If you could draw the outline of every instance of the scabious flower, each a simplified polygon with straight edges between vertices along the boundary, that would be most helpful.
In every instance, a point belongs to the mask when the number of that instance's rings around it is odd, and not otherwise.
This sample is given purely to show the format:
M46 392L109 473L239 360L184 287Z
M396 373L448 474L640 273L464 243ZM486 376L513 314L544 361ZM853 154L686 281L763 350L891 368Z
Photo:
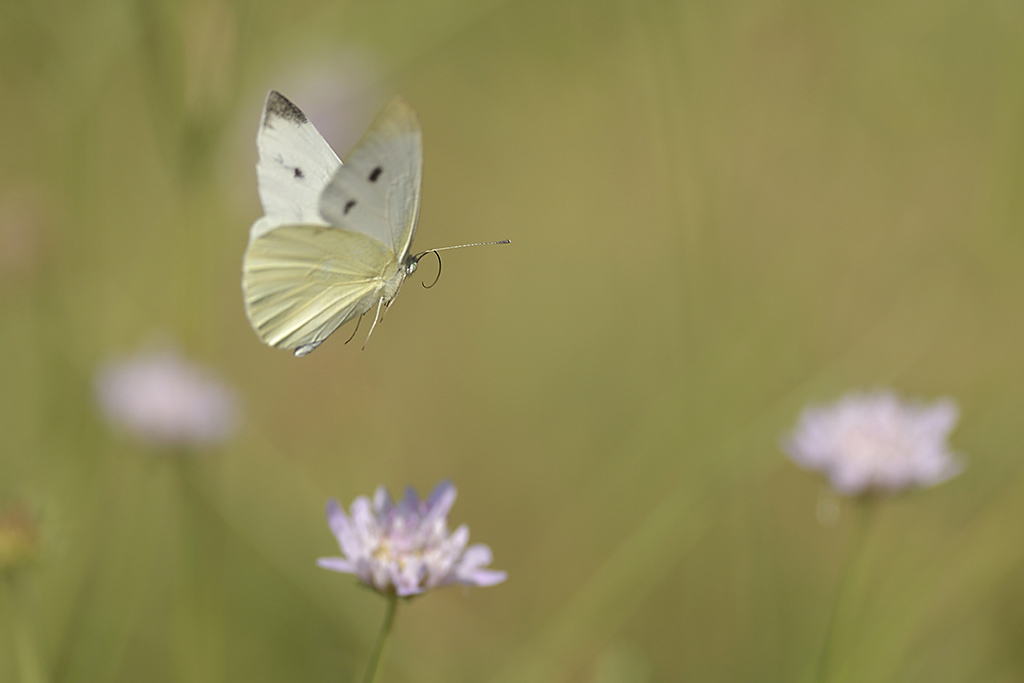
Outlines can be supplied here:
M165 446L195 446L224 441L231 435L239 419L234 394L204 369L185 360L175 351L141 353L134 357L109 363L98 372L96 380L96 391L101 408L110 421L150 443Z
M822 471L839 492L849 495L857 495L871 491L892 492L915 486L932 486L958 475L964 468L963 462L948 448L947 439L958 418L958 408L952 399L941 399L931 404L903 402L891 390L870 393L850 393L832 405L805 408L793 433L783 446L791 459L804 468Z
M492 561L491 549L482 543L467 547L469 531L465 524L448 534L447 515L456 498L456 488L451 482L445 481L437 485L428 499L421 501L411 486L396 506L384 486L378 488L371 503L364 495L355 499L348 516L334 499L327 504L328 523L345 557L320 558L317 565L334 571L354 574L365 584L386 595L410 596L448 585L492 586L507 580L507 572L485 569Z

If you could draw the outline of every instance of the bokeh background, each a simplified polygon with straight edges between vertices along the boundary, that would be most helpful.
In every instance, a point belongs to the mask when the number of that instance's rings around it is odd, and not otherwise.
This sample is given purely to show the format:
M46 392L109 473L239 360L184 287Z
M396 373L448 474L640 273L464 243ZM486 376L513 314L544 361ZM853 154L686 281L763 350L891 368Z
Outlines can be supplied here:
M499 588L438 591L401 608L380 680L501 682L800 681L813 677L851 535L850 502L835 499L818 477L791 465L778 447L804 405L860 388L892 386L911 397L954 396L963 414L951 443L970 463L966 474L940 487L885 500L872 524L847 604L836 625L831 681L1024 681L1024 353L1024 5L1006 0L898 0L894 2L513 0L249 1L8 0L0 7L0 507L26 540L25 561L4 580L0 681L110 681L346 681L360 678L385 608L380 597L314 562L338 551L322 515L325 501L453 479L460 491L451 519L490 547L510 580ZM425 175L417 248L510 237L512 245L447 253L439 286L425 292L437 266L427 258L363 353L340 333L303 360L261 345L245 320L239 284L248 227L261 214L255 188L255 133L266 92L274 87L295 101L343 157L383 103L399 92L417 108L424 129ZM154 446L109 423L96 401L96 374L108 363L154 348L174 348L234 392L242 420L226 442L199 448Z

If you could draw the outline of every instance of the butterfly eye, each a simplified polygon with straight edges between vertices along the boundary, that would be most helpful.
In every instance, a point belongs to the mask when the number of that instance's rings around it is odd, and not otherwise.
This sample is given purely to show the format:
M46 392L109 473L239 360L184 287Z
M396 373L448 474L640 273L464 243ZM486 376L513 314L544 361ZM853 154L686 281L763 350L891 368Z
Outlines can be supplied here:
M406 276L411 275L417 270L418 266L418 260L408 260L405 266Z

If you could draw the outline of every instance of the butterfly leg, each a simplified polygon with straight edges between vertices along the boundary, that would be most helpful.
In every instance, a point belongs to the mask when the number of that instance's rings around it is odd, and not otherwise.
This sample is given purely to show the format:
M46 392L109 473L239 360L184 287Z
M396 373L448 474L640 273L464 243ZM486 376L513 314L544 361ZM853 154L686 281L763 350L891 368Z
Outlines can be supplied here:
M374 320L368 333L363 345L362 350L365 350L366 345L374 329L380 318L381 310L385 300L383 296L378 301L377 307Z
M403 277L399 282L396 290L384 304L384 311L381 316L382 321L390 307L396 299L401 290L405 280Z
M397 295L400 290L401 285L400 284L399 289L389 300L387 300L384 304L380 319L383 320L389 310Z
M359 328L361 321L365 313L361 314L357 320L357 323L350 337L345 342L346 346L350 342L351 342Z

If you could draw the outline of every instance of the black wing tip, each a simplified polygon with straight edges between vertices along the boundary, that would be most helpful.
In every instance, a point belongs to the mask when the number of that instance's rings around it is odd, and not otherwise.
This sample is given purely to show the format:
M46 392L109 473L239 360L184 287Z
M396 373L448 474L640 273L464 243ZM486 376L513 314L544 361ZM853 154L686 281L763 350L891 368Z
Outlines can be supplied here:
M267 97L263 124L265 127L271 125L274 119L279 118L300 125L307 123L308 119L300 109L276 90L271 90Z

